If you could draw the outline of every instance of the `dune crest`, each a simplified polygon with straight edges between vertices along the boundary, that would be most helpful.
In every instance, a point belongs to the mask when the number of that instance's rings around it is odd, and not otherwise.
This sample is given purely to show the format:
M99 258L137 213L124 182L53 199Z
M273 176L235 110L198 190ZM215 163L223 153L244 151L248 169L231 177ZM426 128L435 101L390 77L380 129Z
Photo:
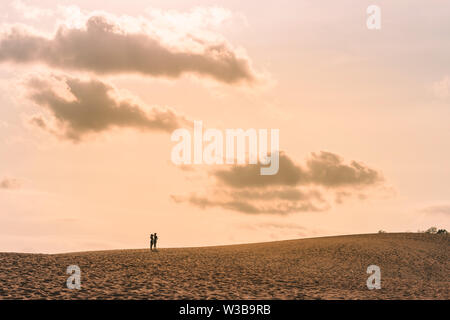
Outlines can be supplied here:
M397 234L373 234L315 238L240 245L193 248L161 249L152 253L148 249L103 251L48 255L36 254L0 253L0 299L449 299L450 276L449 251L450 237L446 235L401 233ZM66 268L70 265L78 265L81 270L81 290L71 290L66 287ZM366 281L369 276L365 271L370 264L381 267L381 290L367 290Z

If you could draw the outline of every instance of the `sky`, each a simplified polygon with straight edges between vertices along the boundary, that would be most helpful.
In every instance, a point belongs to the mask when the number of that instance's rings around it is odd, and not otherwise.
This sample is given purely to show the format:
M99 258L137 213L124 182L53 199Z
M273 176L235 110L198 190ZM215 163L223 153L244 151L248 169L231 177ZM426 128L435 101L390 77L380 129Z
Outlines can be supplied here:
M0 251L52 253L109 249L148 247L149 233L158 232L160 247L205 246L375 232L414 232L432 227L450 229L450 44L448 40L450 4L444 1L395 0L287 1L99 1L3 0L0 12ZM260 164L175 165L171 159L173 131L179 128L191 129L193 121L202 121L205 128L225 129L279 129L280 165L277 175L259 176ZM381 9L381 30L369 30L366 24L368 6L375 4Z

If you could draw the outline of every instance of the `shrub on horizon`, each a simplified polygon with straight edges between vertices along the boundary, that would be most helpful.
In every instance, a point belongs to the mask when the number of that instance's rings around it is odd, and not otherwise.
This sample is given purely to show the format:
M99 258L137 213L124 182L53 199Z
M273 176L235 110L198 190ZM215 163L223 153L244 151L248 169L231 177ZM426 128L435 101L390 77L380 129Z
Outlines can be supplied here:
M431 227L425 231L425 233L432 234L436 234L438 231L436 227Z

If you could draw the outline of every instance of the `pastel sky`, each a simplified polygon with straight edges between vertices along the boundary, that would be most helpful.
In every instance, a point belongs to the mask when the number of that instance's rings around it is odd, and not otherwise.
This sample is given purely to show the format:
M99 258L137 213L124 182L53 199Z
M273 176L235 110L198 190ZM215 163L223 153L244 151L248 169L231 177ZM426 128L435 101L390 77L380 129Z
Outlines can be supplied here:
M450 18L450 3L443 1L398 0L284 1L166 1L81 1L1 1L0 10L0 251L53 253L58 252L147 247L149 232L158 232L161 247L203 246L361 233L418 231L433 226L450 229ZM256 174L259 165L175 166L171 160L171 133L178 127L190 128L193 120L201 120L207 128L280 129L280 173L267 178ZM366 8L374 3L381 7L381 30L368 30Z

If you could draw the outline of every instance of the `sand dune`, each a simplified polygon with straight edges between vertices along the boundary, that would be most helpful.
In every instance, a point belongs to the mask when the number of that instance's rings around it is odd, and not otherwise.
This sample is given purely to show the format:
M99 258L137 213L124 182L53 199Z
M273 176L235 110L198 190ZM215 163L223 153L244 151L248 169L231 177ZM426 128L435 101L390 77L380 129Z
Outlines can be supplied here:
M0 253L0 299L222 299L449 299L450 275L449 252L450 236L404 233L400 234L376 234L329 237L239 245L195 248L161 249L157 252L151 252L147 249L86 252L50 255L36 254ZM368 290L366 286L366 268L373 263L381 268L381 290ZM78 265L81 269L81 290L71 290L66 288L66 268L70 265Z

